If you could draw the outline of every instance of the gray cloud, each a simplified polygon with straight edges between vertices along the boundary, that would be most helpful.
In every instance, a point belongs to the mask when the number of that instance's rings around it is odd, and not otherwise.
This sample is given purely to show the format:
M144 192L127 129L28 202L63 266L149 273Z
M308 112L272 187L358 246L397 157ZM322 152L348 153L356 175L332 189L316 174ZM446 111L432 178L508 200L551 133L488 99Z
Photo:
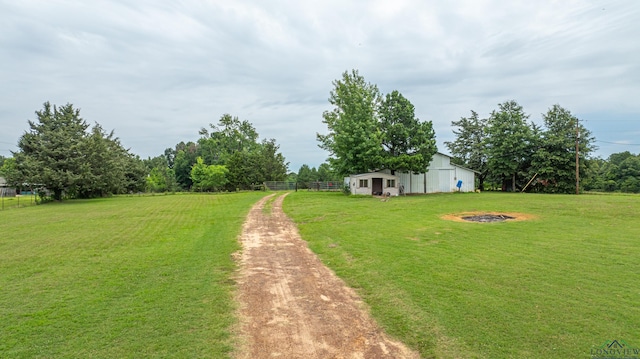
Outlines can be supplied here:
M304 163L317 167L328 155L317 147L316 132L325 132L321 112L331 109L327 100L333 83L345 70L356 69L384 92L398 90L415 104L417 117L434 122L440 150L447 151L442 142L453 138L449 124L473 109L485 117L503 101L515 98L537 122L551 105L560 103L582 118L597 138L607 142L638 143L631 135L640 132L638 89L640 78L639 10L634 0L581 2L577 1L501 2L493 0L470 0L451 3L431 1L326 1L322 2L200 1L100 1L12 2L0 0L0 139L0 154L8 155L34 115L46 100L59 104L70 102L79 107L85 119L115 130L122 142L143 157L157 155L181 141L197 140L199 128L215 123L225 112L253 122L262 138L275 138L295 172ZM639 146L601 143L599 155L628 150L640 153Z

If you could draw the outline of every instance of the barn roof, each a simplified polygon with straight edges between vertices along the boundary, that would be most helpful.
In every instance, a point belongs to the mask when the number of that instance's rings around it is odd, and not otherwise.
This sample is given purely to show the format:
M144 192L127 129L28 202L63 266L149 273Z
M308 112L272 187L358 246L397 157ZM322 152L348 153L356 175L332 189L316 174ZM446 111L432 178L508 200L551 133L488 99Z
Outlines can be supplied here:
M399 176L389 174L380 172L367 172L369 173L354 174L349 177L355 178L362 177L372 177L372 176L384 178L399 178Z

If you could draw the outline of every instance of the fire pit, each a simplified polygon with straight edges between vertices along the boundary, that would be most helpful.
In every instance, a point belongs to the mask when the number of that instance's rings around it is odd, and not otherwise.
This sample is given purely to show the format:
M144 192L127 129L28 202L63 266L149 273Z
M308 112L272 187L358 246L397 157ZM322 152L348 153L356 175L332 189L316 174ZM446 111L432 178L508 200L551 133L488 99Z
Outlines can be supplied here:
M464 221L483 222L501 222L507 220L515 219L515 217L510 216L502 214L481 214L479 215L474 215L461 217L461 219L466 220Z
M475 211L471 212L466 212L443 215L440 218L447 220L462 222L487 223L519 221L528 220L536 218L536 216L524 213L508 212L494 212Z

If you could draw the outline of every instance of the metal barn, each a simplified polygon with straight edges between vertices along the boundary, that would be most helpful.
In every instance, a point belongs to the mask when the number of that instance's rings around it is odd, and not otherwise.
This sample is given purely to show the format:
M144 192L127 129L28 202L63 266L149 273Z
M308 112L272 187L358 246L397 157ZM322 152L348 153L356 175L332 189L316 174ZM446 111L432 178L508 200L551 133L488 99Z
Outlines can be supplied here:
M438 152L434 156L428 168L427 172L416 174L396 171L394 176L398 178L397 185L397 194L417 194L447 192L473 192L475 189L475 171L461 166L456 165L450 162L452 157ZM350 176L352 185L354 182L353 178L374 178L377 176L387 175L391 176L391 170L384 170L382 171ZM351 193L365 194L363 188L350 185ZM372 188L367 194L371 194L376 191ZM396 195L394 192L382 190L388 192L392 195ZM460 181L460 188L456 187Z

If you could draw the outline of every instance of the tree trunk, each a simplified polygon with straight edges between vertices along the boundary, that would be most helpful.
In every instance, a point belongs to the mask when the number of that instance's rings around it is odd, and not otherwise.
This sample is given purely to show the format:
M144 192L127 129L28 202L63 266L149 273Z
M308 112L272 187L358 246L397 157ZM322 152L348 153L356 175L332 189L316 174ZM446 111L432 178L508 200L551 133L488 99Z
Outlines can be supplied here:
M484 182L485 176L481 174L479 175L478 176L478 188L480 191L484 191Z
M512 192L516 193L516 186L515 182L516 178L516 174L514 172L512 179Z

